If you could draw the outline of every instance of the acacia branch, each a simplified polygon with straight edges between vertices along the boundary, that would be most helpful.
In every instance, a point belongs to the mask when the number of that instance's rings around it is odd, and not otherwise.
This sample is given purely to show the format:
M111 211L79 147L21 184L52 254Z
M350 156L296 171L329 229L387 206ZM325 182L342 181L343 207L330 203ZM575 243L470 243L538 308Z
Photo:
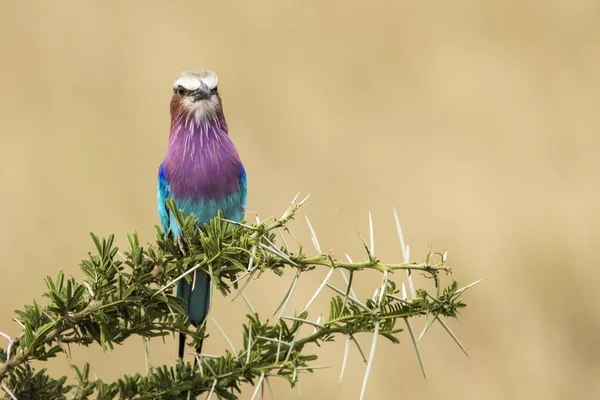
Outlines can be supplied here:
M332 341L339 334L353 339L357 333L374 332L396 343L402 329L394 327L397 321L430 314L460 344L441 317L455 318L458 309L466 307L459 298L469 286L458 290L455 281L443 289L440 285L439 273L451 273L444 256L434 264L432 253L428 254L424 263L382 263L373 253L373 231L369 248L363 240L368 259L357 262L340 262L332 253L306 256L301 245L295 253L287 245L276 247L274 233L283 231L293 237L287 226L305 200L294 201L279 219L270 218L255 224L238 223L218 217L199 230L194 216L184 216L172 200L167 205L181 225L186 245L185 252L158 229L155 245L141 246L136 233L127 236L129 247L122 255L113 244L113 236L101 239L91 234L97 251L80 264L85 278L80 281L68 278L60 271L55 279L46 278L48 304L42 307L35 302L18 311L16 321L24 327L19 337L9 338L9 352L0 349L0 382L12 393L26 397L32 393L51 392L58 398L73 390L82 400L95 392L132 399L154 397L175 398L184 391L194 396L210 391L223 398L237 398L230 390L238 391L241 384L266 381L269 376L284 377L294 386L300 372L311 372L315 367L310 364L318 356L306 353L306 345ZM125 376L113 383L89 380L89 364L81 370L76 367L77 385L64 385L66 378L54 379L47 376L44 369L36 373L27 363L33 360L44 361L64 351L63 344L89 345L96 342L106 350L132 336L148 338L181 332L187 334L194 347L204 338L204 331L191 328L183 309L183 300L168 293L173 285L182 278L191 281L192 271L201 270L211 275L213 285L225 296L235 290L240 294L258 272L272 271L280 276L286 268L296 269L298 274L318 267L337 269L347 269L351 275L368 268L384 273L383 284L372 299L360 301L352 294L350 279L346 290L332 288L339 294L331 298L329 318L315 322L308 320L306 309L328 282L322 284L302 313L271 322L260 320L257 314L251 315L244 327L244 348L236 353L227 352L219 357L199 356L199 363L178 362L175 366L154 368L146 375ZM398 270L420 271L432 277L436 288L434 296L419 288L411 300L400 294L388 273ZM307 336L300 335L300 329L306 325L313 326L314 332ZM311 227L316 249L320 251L316 235ZM246 277L246 282L240 286L240 277Z

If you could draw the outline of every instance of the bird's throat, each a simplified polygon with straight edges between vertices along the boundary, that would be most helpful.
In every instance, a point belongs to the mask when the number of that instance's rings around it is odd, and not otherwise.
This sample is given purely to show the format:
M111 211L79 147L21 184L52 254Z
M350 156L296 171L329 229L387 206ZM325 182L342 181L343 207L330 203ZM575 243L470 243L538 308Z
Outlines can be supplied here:
M172 118L169 137L168 154L174 152L182 156L192 156L203 150L207 150L209 146L214 152L223 141L228 139L228 127L222 112L215 112L198 116L194 111L187 113L183 112L179 113Z

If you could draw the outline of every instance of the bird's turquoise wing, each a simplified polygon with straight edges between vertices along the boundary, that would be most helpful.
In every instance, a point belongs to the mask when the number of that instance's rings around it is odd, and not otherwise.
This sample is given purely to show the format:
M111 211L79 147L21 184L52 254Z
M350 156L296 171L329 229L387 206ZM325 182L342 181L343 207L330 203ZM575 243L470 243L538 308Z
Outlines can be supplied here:
M245 169L242 165L242 174L240 180L241 203L241 209L239 219L236 221L240 221L244 218L245 210L246 212L247 190L247 178Z
M166 235L168 233L170 226L170 220L171 216L169 211L166 206L166 200L171 197L168 182L166 178L162 164L160 165L158 176L158 185L157 192L158 208L158 212L162 228Z

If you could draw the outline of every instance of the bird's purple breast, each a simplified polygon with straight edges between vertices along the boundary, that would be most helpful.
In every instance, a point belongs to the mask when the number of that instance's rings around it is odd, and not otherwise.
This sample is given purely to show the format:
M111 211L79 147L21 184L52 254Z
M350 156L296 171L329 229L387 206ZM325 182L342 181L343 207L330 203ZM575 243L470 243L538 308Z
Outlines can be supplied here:
M222 199L240 190L241 178L243 174L243 166L238 153L233 143L222 127L217 124L200 124L188 128L183 124L172 126L171 138L166 156L163 162L164 173L168 182L171 194L177 199L191 200L193 202L212 199Z

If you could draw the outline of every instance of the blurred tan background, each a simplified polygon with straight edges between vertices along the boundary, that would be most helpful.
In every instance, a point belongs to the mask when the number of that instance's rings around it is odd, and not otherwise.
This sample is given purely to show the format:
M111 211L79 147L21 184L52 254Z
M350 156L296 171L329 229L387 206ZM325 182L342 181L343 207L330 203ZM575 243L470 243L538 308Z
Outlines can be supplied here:
M386 261L401 261L391 211L396 206L414 259L421 262L430 241L437 251L448 250L455 277L462 285L487 276L487 280L464 296L469 306L452 326L472 356L467 359L438 325L420 342L429 380L423 380L407 333L399 347L380 341L367 393L369 399L584 399L600 397L600 320L596 258L600 227L599 103L600 99L600 3L593 1L458 1L450 2L319 2L252 1L218 5L214 2L61 2L3 2L0 6L0 172L2 227L0 234L0 331L17 334L12 312L44 291L43 277L61 268L79 277L78 263L93 246L87 232L116 233L120 244L125 245L124 232L137 228L143 241L154 240L156 171L166 148L172 82L182 69L209 68L218 72L229 128L244 160L249 176L249 208L264 217L281 213L297 191L313 195L303 212L310 216L324 248L363 257L356 230L368 235L367 211L374 212L377 253ZM364 369L354 348L350 354L351 365L340 388L337 384L344 340L320 348L318 364L332 367L301 379L303 399L358 398ZM96 347L73 350L73 363L93 362L93 373L106 380L145 369L141 340L134 339L123 348L105 354ZM264 316L270 315L292 279L288 273L282 280L271 276L251 284L247 295ZM217 296L212 313L239 346L238 324L246 312L244 303ZM326 271L303 275L289 312L308 301ZM175 340L151 342L150 363L158 365L175 361ZM363 273L357 287L360 297L370 296L381 277L376 273ZM205 351L218 354L226 345L213 325ZM272 381L278 399L297 398L285 382ZM72 374L65 356L50 363L52 372ZM327 296L321 295L310 315L327 312ZM309 244L306 227L300 219L295 230ZM367 350L371 337L359 338ZM252 390L247 388L241 398L250 398Z

